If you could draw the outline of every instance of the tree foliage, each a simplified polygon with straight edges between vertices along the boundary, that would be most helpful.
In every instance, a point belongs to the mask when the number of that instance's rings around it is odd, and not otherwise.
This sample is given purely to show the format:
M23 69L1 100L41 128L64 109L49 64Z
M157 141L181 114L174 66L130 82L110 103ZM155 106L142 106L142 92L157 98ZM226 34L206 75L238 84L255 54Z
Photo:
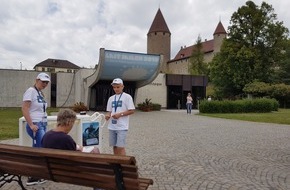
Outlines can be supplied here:
M192 53L190 59L190 64L188 68L191 75L207 75L208 73L208 71L206 63L204 61L204 54L202 51L202 40L200 36L201 35L199 35L195 45L193 48Z
M263 82L255 82L257 81L250 83L246 84L244 88L243 89L243 90L245 93L254 95L256 97L261 97L268 96L270 93L271 89L270 84Z
M278 69L275 69L275 77L274 79L276 83L282 82L288 85L290 85L290 40L288 39L285 43L285 48L282 52L285 57L285 59L283 59L280 61Z
M283 26L283 22L277 21L277 17L272 6L264 2L263 1L260 7L251 1L247 1L246 4L233 13L228 30L228 38L222 43L221 52L216 54L210 65L210 78L219 91L224 96L233 96L243 94L243 89L245 85L256 80L263 82L271 83L278 77L274 74L275 69L280 68L281 62L286 58L282 51L285 47L285 42L288 35L288 29Z
M277 99L281 104L284 107L286 107L286 104L289 103L290 95L290 85L287 85L283 83L276 84L272 84L261 82L254 81L254 82L247 84L243 89L245 93L254 95L256 97L269 97Z

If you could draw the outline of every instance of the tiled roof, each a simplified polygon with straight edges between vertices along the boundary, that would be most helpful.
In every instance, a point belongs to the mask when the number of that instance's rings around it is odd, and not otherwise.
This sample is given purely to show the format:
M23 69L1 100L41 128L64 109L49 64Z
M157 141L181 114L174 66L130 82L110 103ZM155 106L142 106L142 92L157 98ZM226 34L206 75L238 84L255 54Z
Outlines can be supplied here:
M37 67L46 67L61 68L76 69L80 69L80 67L66 60L54 59L49 59L45 60L35 65L34 68Z
M191 45L193 46L186 47L182 47L175 57L175 58L169 61L170 62L172 62L188 58L192 55L193 49L194 48L196 48L196 45ZM213 52L214 48L214 40L210 40L208 41L202 42L202 52L205 54L211 52Z
M149 35L149 33L158 32L166 32L171 34L169 29L164 18L160 9L158 9L158 10L151 26L148 32Z
M220 20L220 22L218 24L214 33L214 35L217 34L227 34L227 33L222 24Z
M173 59L168 62L172 62L180 60L189 58L191 55L194 47L195 49L196 47L196 45L191 45L193 46L185 47L181 48L179 52L177 54L174 59ZM207 40L209 41L202 42L202 51L204 54L209 53L214 51L214 41L213 39L211 40ZM214 35L219 34L227 34L225 29L224 29L223 25L220 20L215 30Z

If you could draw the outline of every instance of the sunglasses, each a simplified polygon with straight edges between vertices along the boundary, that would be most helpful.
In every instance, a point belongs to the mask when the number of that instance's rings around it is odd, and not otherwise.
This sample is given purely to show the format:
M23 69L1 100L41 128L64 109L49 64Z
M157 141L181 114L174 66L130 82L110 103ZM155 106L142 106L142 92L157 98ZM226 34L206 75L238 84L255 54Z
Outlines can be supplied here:
M43 83L48 84L50 82L48 81L40 81Z

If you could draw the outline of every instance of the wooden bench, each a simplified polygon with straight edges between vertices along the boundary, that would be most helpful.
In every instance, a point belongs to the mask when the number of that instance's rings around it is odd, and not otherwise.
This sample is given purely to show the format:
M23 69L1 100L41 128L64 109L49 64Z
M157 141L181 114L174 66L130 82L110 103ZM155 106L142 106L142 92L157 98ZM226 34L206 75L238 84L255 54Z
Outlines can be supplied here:
M72 151L42 148L36 148L13 145L0 144L0 188L11 181L17 181L23 190L25 188L21 180L21 176L30 176L50 180L56 182L60 182L91 187L96 187L108 190L146 190L149 186L153 184L153 180L139 177L135 158L131 156L121 156L106 154L92 154Z

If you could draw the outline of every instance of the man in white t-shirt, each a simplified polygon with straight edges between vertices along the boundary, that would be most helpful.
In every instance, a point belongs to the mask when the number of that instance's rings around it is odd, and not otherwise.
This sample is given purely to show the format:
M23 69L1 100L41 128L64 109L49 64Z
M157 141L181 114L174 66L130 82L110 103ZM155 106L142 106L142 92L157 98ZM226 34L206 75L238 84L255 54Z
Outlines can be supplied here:
M129 115L133 114L135 109L134 103L132 98L131 95L127 94L128 93L123 92L124 87L122 79L118 78L115 78L111 84L115 93L115 95L111 96L108 100L107 105L107 109L105 109L109 112L105 115L106 120L108 121L109 137L109 146L113 146L113 150L114 154L119 155L126 155L125 148L126 142L126 138L129 127Z

